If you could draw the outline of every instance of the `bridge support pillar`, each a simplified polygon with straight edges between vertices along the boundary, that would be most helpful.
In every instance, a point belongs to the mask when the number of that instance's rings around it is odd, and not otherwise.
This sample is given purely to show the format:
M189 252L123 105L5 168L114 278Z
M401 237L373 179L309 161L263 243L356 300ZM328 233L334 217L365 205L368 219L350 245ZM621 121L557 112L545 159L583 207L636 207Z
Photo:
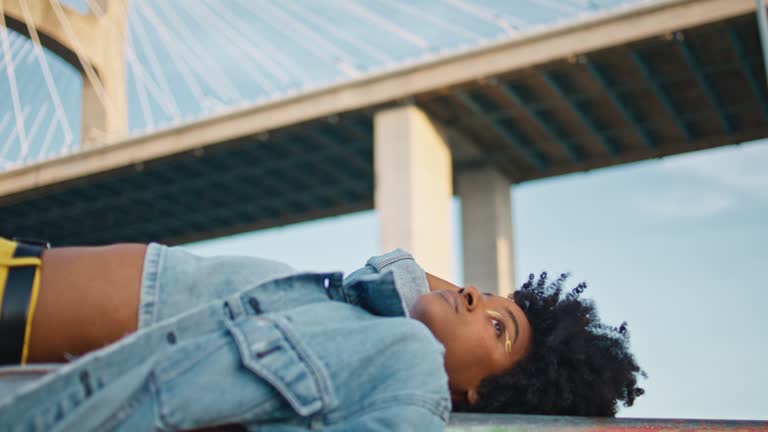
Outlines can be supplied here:
M473 284L484 292L490 292L505 296L514 291L513 239L510 182L504 175L491 168L463 172L457 176L457 187L462 206L462 229L464 280L466 285Z
M125 40L127 20L127 0L89 0L92 15L97 17L100 29L99 36L102 42L93 57L100 59L98 64L94 65L103 91L104 103L99 97L99 90L87 76L83 76L82 103L82 148L88 148L127 134L127 107L125 73Z
M379 111L374 118L374 133L375 207L380 218L381 246L384 252L398 247L410 251L425 270L445 279L454 279L451 264L451 203L453 194L452 158L450 149L437 127L423 111L413 105Z
M41 43L83 74L81 134L81 144L83 148L92 147L123 136L127 133L127 108L125 76L125 40L129 0L89 0L90 13L82 14L61 3L61 0L47 1L0 0L6 25L12 29L31 38L33 32L39 35Z

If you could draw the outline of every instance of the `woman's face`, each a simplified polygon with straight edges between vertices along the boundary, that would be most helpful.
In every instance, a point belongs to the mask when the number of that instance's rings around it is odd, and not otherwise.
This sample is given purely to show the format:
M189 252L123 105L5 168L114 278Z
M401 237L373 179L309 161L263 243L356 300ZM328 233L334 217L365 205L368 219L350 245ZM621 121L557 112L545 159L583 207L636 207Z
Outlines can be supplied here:
M475 287L471 286L463 289L454 289L443 287L421 296L410 310L411 316L425 324L433 334L445 347L445 366L449 381L449 385L454 402L475 403L477 399L477 387L484 378L506 371L519 362L528 352L531 341L531 330L530 325L524 313L512 300L498 296L479 292Z

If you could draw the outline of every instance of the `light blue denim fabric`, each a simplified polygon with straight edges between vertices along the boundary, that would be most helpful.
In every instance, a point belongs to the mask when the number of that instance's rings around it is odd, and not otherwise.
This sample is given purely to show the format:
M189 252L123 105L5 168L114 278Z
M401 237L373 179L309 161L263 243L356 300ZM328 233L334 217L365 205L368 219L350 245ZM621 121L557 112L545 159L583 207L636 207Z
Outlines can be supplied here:
M371 257L364 267L355 271L345 278L344 285L351 285L360 280L364 280L371 277L376 278L378 274L391 273L394 278L396 288L400 297L405 316L409 316L410 309L415 303L419 296L429 292L429 288L424 270L418 265L410 254L400 249L397 249L384 255ZM369 294L374 303L385 301L394 301L398 296L383 296L374 290Z
M254 257L199 257L180 248L171 248L154 243L149 245L145 256L139 315L139 328L143 328L185 312L214 300L224 298L248 287L254 286L272 279L298 273L295 269L283 263ZM365 283L357 287L354 293L348 291L346 301L363 307L375 313L379 309L391 310L378 315L408 315L409 310L419 296L429 292L424 270L418 265L410 254L399 248L384 255L372 257L367 261L365 266L355 271L345 278L344 285L351 286L357 281L376 280L379 274L392 273L399 296L394 293L385 294L379 291L384 290L374 283L372 291L367 291ZM400 307L388 303L399 303Z
M418 280L419 268L405 252L397 251L382 259L374 259L343 282L341 273L288 275L293 269L263 260L194 258L178 249L151 246L145 263L141 310L142 329L119 342L85 356L19 389L13 395L0 395L0 430L125 431L190 429L209 425L243 423L250 430L301 430L322 428L328 430L442 430L451 410L446 376L443 366L443 348L420 322L405 318L406 308L398 289L423 290L427 287L398 287L399 280Z
M273 279L298 273L290 266L280 262L255 257L233 256L203 257L192 254L180 248L151 243L147 248L144 261L138 323L140 329L173 317L218 299L222 299L235 293Z

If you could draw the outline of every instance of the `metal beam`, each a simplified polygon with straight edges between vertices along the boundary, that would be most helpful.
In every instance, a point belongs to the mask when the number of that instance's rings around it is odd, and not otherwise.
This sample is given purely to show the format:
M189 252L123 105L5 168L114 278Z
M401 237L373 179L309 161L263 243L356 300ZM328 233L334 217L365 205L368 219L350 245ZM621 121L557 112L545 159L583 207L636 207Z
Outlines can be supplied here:
M654 77L654 81L658 86L671 85L690 80L690 73L686 72L683 74L666 74L662 77ZM615 93L619 94L632 91L643 90L648 87L648 83L642 80L637 80L630 84L620 85L615 85L612 87ZM709 66L701 69L703 73L728 72L742 68L739 62L733 63L724 63L713 66ZM541 101L527 102L526 107L532 111L546 111L556 106L559 100L554 99L546 101ZM570 99L576 103L596 98L603 93L599 91L583 91L586 89L579 89L580 93L571 93ZM500 110L499 112L486 114L487 118L508 117L509 113ZM647 120L639 125L645 128L652 128L653 125L658 123L651 120ZM461 119L453 125L463 126L471 122ZM688 114L679 116L685 119L692 117ZM733 111L733 105L730 105L728 112ZM602 130L603 134L608 135L606 130ZM669 98L665 96L668 102Z
M307 136L310 142L318 142L325 147L337 152L342 158L356 168L359 174L367 175L373 172L373 164L365 161L350 152L358 147L356 146L347 146L341 145L331 136L329 136L329 131L325 128L319 128L318 130L305 132L305 136Z
M257 167L244 167L222 171L213 178L205 177L190 178L184 181L182 185L175 183L162 183L151 188L132 188L130 192L115 194L101 198L97 192L91 200L80 199L73 205L66 207L60 207L51 213L57 218L72 217L77 217L87 211L94 211L116 207L129 206L139 200L156 200L165 201L174 197L181 188L194 191L200 188L214 184L224 185L244 181L243 177L248 178L259 177L259 184L262 185L267 182L271 172L278 172L282 170L295 168L297 164L307 161L314 161L321 160L326 157L342 157L344 150L336 149L326 149L312 154L303 154L293 159L277 161ZM22 223L12 225L25 226L43 225L50 218L48 212L35 212L35 216L26 218ZM271 182L270 186L275 189L281 190L285 189L279 183ZM83 191L77 191L77 197L82 198ZM258 151L264 152L265 148ZM252 189L255 193L258 189Z
M357 116L357 118L346 119L338 123L337 127L342 133L347 135L353 142L364 143L365 146L372 149L373 147L374 134L373 129L373 114L365 113L367 117Z
M579 120L598 140L609 155L614 156L618 153L617 147L601 133L595 123L581 107L571 99L569 95L551 72L543 72L541 75L544 81L547 85L556 95L566 102L571 111L576 115Z
M607 94L614 104L619 110L625 119L635 130L647 147L653 149L657 147L655 142L646 129L642 127L626 105L621 99L611 84L607 77L597 64L588 61L585 65L593 78L598 84Z
M701 65L690 47L687 43L684 38L679 38L677 44L684 58L696 80L713 108L716 112L725 131L729 134L733 132L733 127L731 122L727 115L722 108L721 101L707 78L701 71Z
M216 206L206 206L191 212L187 212L175 218L162 217L163 220L170 220L170 226L177 225L183 227L189 222L197 221L202 223L217 218L228 218L246 212L253 212L255 223L260 219L271 218L277 221L280 226L279 219L305 212L312 212L318 208L309 203L324 200L325 192L322 187L306 191L300 195L288 194L271 195L264 192L257 193L255 197L247 202L235 201ZM126 220L125 213L121 214L119 221L120 227L113 224L109 225L110 230L143 232L147 228L159 223L151 217L147 217L147 212L153 210L151 206L128 214ZM89 234L95 230L76 224L69 224L66 230L74 241L88 243ZM13 232L37 232L37 228L47 225L46 219L40 219L44 223L32 224L26 224L13 228ZM362 183L356 186L361 195L366 193L369 185ZM79 227L80 231L70 229L75 226ZM337 204L336 207L344 207L346 204ZM32 230L25 230L26 227L32 227ZM52 228L51 232L60 231ZM101 223L99 228L105 226ZM97 228L96 232L102 231Z
M368 169L362 172L356 169L350 170L344 170L345 166L336 164L329 164L324 161L315 160L311 171L317 171L336 182L330 184L336 187L328 187L328 199L345 205L350 203L348 197L356 195L360 192L360 179L369 177L373 170L372 165L362 164ZM346 162L356 163L361 161L351 154L347 150L343 148L336 154ZM297 133L297 138L303 137L304 140L311 143L317 143L316 135L306 132ZM311 183L324 180L315 176L314 180L312 177L315 173L306 173L305 176ZM370 194L374 193L371 189Z
M322 177L331 178L336 182L338 192L341 192L342 197L335 193L331 187L326 188L327 193L318 197L322 200L326 199L338 205L346 204L343 196L347 194L349 190L355 187L357 182L356 178L352 179L342 174L340 167L333 167L321 160L313 159L305 162L311 163L312 169L307 171L299 169L293 171L292 175L295 175L302 179L305 187L310 188L315 185L318 181L324 182ZM292 133L286 134L285 140L289 142L296 141L300 141L309 143L311 148L313 143L317 143L312 138L314 134L310 132L299 131ZM312 151L308 151L305 149L299 149L292 145L288 145L283 147L288 151L291 159L296 158L301 158L308 154L311 156L317 154L318 150ZM340 151L339 154L344 156L346 161L348 156L346 151Z
M656 83L661 86L668 85L673 85L681 82L690 80L690 75L687 71L681 74L666 74L662 77L654 77ZM741 64L738 61L733 63L724 63L702 68L701 71L706 74L721 72L727 72L741 68ZM614 85L612 88L616 94L638 90L644 90L648 84L640 80L628 84L620 85ZM579 93L571 93L570 99L575 102L579 102L591 99L600 96L603 92L584 89L578 89ZM540 111L545 110L554 106L553 101L536 101L527 103L527 107L532 111ZM489 114L489 117L500 116L507 116L508 114L504 112L493 114Z
M510 85L505 83L500 85L501 92L516 105L517 108L528 115L539 128L544 131L547 136L561 147L572 161L577 162L582 161L582 156L580 151L568 142L568 138L563 136L557 130L552 128L539 112L531 108L523 99L519 94L517 90Z
M730 41L739 59L741 68L750 86L751 91L759 101L763 110L763 118L768 120L768 100L766 100L765 92L765 87L760 85L759 81L755 75L748 58L742 41L732 24L729 24L727 30Z
M695 138L694 133L678 111L671 99L660 85L658 80L652 74L650 67L646 61L638 51L631 49L630 56L649 84L657 98L671 115L688 142Z
M477 102L473 100L471 96L464 91L458 90L455 94L458 100L466 107L492 126L496 132L500 135L528 161L535 167L540 170L545 169L548 164L547 159L535 149L520 140L518 136L509 131L508 128L501 125L498 119L489 119L484 111Z
M221 229L214 229L206 233L195 232L195 230L185 228L194 223L204 224L212 218L229 217L236 205L232 204L229 208L206 208L199 212L190 212L173 221L169 227L163 227L163 233L165 237L149 239L146 235L147 231L156 232L157 221L150 220L138 221L123 225L110 227L109 232L117 232L119 236L126 232L136 237L126 239L133 241L158 241L175 244L181 241L185 242L267 227L281 226L300 221L316 219L320 217L367 209L371 207L370 201L335 208L330 206L323 209L314 208L292 197L284 197L279 200L274 212L264 212L259 200L246 204L241 204L235 209L242 212L254 212L254 219L251 223L244 222L240 225L248 228L228 227ZM57 242L65 244L103 244L116 241L103 238L105 232L89 230L74 234ZM166 232L167 228L173 231L170 235ZM316 195L318 191L313 191L312 196ZM125 237L117 239L125 241Z

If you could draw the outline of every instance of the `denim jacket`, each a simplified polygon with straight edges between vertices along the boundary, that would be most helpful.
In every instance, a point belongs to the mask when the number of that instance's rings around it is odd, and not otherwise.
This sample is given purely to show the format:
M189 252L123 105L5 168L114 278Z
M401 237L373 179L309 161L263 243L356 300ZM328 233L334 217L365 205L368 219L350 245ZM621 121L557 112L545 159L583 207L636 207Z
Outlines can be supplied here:
M80 358L7 395L0 395L0 430L124 431L189 429L222 424L242 424L250 430L285 431L316 429L343 431L376 430L442 430L451 410L446 376L443 366L443 348L420 322L406 318L409 305L427 287L423 272L406 252L398 251L373 259L344 280L340 273L279 275L243 288L243 277L257 279L291 271L265 261L241 261L235 266L223 259L190 258L172 249L155 245L148 250L142 292L140 330L118 342ZM191 279L207 281L210 294L193 296ZM186 298L183 311L167 306L178 298ZM208 262L216 262L218 271L208 275L204 270Z

